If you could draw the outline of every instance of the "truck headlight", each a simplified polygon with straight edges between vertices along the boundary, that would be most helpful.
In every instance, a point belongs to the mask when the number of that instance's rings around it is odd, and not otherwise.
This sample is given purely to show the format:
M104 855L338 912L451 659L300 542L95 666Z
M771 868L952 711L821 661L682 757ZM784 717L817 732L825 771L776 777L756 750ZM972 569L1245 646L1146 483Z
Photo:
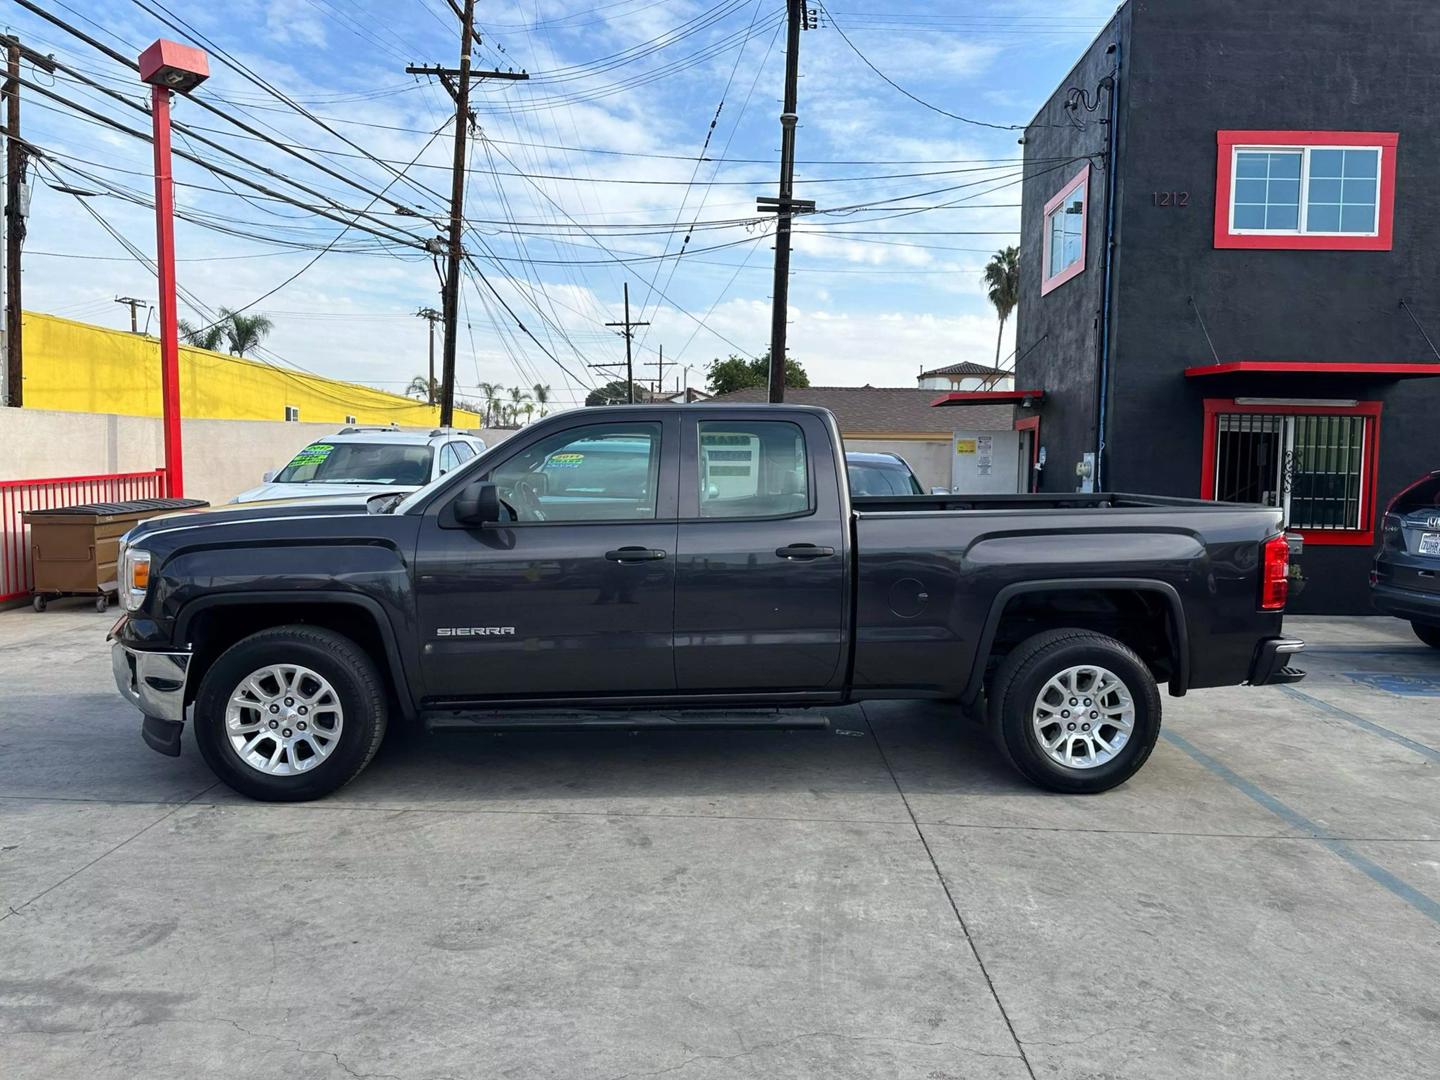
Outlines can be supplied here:
M146 550L127 546L121 548L118 564L118 590L120 602L124 610L132 612L138 610L144 600L148 588L151 562L151 554Z

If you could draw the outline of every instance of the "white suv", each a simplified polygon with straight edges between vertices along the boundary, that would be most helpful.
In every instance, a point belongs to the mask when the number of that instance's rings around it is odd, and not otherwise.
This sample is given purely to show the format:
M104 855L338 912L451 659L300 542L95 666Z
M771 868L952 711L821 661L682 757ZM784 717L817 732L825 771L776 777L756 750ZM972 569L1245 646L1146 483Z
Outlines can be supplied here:
M262 485L243 492L231 501L241 503L268 500L412 492L486 450L483 440L451 429L406 430L384 427L349 426L334 435L306 446L280 471L266 474Z

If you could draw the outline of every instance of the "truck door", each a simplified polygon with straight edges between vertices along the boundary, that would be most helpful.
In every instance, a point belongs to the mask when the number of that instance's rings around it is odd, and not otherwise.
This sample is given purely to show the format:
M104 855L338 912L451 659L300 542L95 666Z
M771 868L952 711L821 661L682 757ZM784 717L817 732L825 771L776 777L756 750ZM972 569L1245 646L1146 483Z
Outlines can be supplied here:
M796 412L781 420L768 418L761 410L727 416L709 407L682 417L681 508L676 565L675 648L677 685L680 692L809 691L836 689L844 679L843 661L848 605L848 527L829 430L819 414Z
M644 420L580 423L527 440L523 432L512 437L516 447L475 479L491 480L518 520L476 528L461 527L445 511L449 498L428 509L417 546L416 575L423 675L426 698L470 699L559 697L673 691L675 684L672 654L679 424L673 415Z

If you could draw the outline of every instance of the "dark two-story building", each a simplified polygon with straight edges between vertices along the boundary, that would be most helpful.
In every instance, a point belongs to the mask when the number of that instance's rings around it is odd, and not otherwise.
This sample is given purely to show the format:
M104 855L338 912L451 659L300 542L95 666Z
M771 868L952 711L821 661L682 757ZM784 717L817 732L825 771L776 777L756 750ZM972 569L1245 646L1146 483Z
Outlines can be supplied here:
M1440 3L1423 0L1132 0L1123 5L1025 130L1016 389L1036 451L1035 490L1109 489L1268 503L1286 508L1288 527L1305 535L1304 587L1292 610L1334 613L1367 611L1367 570L1387 498L1426 470L1440 468L1440 108Z

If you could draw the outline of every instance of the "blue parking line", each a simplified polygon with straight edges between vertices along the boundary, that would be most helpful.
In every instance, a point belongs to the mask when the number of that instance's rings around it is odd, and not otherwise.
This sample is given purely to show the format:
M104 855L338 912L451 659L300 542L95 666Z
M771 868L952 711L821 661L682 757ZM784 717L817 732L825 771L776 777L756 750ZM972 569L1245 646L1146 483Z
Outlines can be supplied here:
M1200 750L1183 737L1168 730L1162 730L1162 737L1232 786L1295 828L1307 834L1350 865L1436 923L1440 925L1440 903L1357 852L1345 842L1327 835L1321 827L1214 758Z
M1423 756L1433 763L1440 764L1440 751L1330 703L1287 685L1283 685L1279 688L1289 695L1303 701L1367 731L1403 746Z

